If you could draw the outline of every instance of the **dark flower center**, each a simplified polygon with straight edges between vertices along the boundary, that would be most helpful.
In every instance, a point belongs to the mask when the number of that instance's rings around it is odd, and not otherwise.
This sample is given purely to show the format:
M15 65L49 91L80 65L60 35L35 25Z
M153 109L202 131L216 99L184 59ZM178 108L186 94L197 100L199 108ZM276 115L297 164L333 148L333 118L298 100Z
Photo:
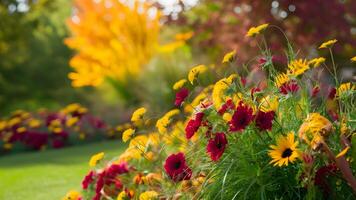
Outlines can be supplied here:
M282 154L282 158L285 158L290 157L293 151L289 148L288 148L284 150Z
M176 162L174 165L175 168L178 169L180 168L181 162Z

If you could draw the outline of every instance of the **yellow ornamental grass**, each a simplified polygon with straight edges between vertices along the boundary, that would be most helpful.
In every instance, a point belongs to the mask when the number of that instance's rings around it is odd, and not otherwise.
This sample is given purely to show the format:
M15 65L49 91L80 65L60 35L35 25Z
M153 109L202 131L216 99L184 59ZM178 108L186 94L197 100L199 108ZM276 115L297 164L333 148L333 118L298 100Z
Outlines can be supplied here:
M189 71L188 75L188 79L191 84L193 84L195 79L197 79L199 75L207 71L208 68L204 65L199 65L194 67Z
M89 166L91 167L95 167L99 161L103 159L104 155L105 155L104 152L99 152L101 153L98 153L92 156L89 162Z
M246 37L253 37L259 34L267 28L269 24L263 24L261 25L260 25L256 27L251 27L248 31L246 35Z
M321 44L319 47L319 49L328 48L332 47L337 41L336 39L331 39L333 40L330 40Z
M304 121L300 128L298 132L299 137L308 144L314 149L317 149L322 141L324 141L332 131L333 129L332 123L327 119L318 113L312 113L308 115L308 116Z
M143 65L147 63L153 55L158 49L158 39L160 27L159 22L159 15L150 4L144 1L132 1L132 4L128 1L107 0L103 1L83 0L75 0L76 13L66 22L73 36L64 41L68 46L78 52L70 61L70 66L75 70L67 76L72 80L73 87L93 86L97 86L101 84L106 77L108 77L124 82L128 76L136 76L141 70Z

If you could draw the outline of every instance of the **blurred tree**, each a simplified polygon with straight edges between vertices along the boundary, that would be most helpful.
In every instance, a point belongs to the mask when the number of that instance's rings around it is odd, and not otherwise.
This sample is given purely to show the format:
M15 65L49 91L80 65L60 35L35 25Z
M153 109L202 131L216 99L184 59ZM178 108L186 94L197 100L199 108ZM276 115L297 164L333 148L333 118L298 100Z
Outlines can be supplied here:
M257 45L257 40L252 40L244 36L250 27L259 25L265 23L276 25L285 31L288 36L298 49L305 48L302 50L310 55L316 54L315 49L322 42L326 40L335 38L340 41L335 47L338 57L343 57L348 60L351 56L355 54L356 38L356 1L352 0L301 0L297 1L289 0L269 0L265 1L247 0L200 0L200 3L188 12L181 12L178 20L169 19L169 22L188 26L197 33L194 39L196 47L203 47L198 49L209 52L213 55L221 57L222 51L226 52L236 48L239 59L245 60L253 55ZM285 40L282 33L276 28L271 28L266 32L267 36L271 42L269 45L273 50L277 51L281 49L281 45L285 45ZM181 7L185 8L182 3Z
M63 20L71 13L69 1L63 0L2 0L0 6L0 108L0 112L5 113L17 108L35 109L43 106L52 107L56 107L60 104L65 104L76 100L81 96L79 92L72 89L66 75L69 71L67 62L72 52L63 44L63 40L67 35L67 31Z

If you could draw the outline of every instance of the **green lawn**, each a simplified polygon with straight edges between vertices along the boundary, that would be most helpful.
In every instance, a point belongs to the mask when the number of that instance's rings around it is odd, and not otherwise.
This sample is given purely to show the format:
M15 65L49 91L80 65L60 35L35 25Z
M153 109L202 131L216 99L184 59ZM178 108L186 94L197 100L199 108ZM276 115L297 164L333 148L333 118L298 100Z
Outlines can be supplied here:
M89 168L88 161L91 155L98 152L103 151L110 157L117 155L124 149L125 145L118 141L106 141L92 144L70 147L58 150L49 150L42 152L35 152L10 155L0 157L0 199L13 200L60 200L61 198L68 190L73 189L80 190L82 178L87 172Z

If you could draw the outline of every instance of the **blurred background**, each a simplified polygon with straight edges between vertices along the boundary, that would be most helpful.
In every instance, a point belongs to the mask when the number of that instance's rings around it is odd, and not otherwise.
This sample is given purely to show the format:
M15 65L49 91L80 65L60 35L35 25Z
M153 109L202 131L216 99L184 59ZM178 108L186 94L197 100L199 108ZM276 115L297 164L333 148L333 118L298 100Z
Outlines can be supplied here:
M335 38L339 41L335 47L336 62L343 70L340 75L345 79L354 80L356 70L350 65L349 58L356 54L356 0L277 0L271 1L235 0L96 0L0 0L0 116L5 116L17 109L35 111L41 108L58 109L70 103L79 102L103 118L117 122L127 120L133 108L139 105L145 105L155 112L160 113L172 107L174 97L171 88L174 82L185 76L188 69L197 64L213 64L218 65L224 53L233 50L237 51L239 63L246 62L259 55L256 40L250 40L244 35L251 26L267 23L278 26L286 35L299 55L309 58L317 56L328 56L326 51L316 51L322 41ZM267 30L268 44L282 68L287 63L282 48L287 44L283 34L277 27Z

